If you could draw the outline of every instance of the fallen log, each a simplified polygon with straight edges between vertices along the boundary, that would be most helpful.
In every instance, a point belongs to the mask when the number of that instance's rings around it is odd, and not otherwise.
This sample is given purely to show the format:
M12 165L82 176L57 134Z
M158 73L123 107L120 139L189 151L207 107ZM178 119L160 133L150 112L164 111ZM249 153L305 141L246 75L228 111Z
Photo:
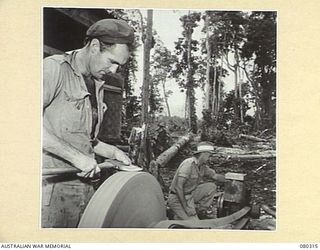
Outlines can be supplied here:
M267 142L267 140L263 139L253 136L242 134L239 135L240 140L242 138L253 141L260 142Z
M264 204L260 207L266 212L266 213L274 217L275 219L276 217L276 212L273 210L268 206Z
M246 150L240 149L242 148L238 148L232 147L234 148L224 147L216 147L215 145L215 153L219 154L232 155L243 155L248 154L248 151Z
M255 154L237 155L232 155L226 156L226 160L252 160L265 159L269 159L276 158L276 153L275 151L273 152L268 151L267 153Z
M229 148L219 147L215 147L215 151L212 155L212 159L217 159L225 161L232 160L240 160L238 161L245 160L250 160L269 159L276 158L276 152L275 150L255 151L246 151L241 149Z
M232 161L239 161L237 162L244 161L249 161L260 160L271 159L275 159L276 157L275 153L274 155L269 154L271 155L214 155L211 157L211 161L213 162L220 163L224 163Z
M164 167L165 167L168 162L175 156L182 147L192 139L194 135L192 133L188 133L187 135L180 137L180 139L172 146L159 155L156 159L151 161L149 165L149 172L155 176L158 180L159 174L159 168Z

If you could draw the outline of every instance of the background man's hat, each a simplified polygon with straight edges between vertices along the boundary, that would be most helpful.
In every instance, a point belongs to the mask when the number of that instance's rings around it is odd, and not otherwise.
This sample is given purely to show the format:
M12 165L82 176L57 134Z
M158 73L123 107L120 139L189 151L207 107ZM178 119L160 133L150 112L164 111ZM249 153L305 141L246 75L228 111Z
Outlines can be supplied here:
M87 37L100 39L99 40L102 42L114 44L132 44L134 41L134 32L133 28L128 25L128 23L122 20L114 19L103 19L98 21L91 26L89 28L86 33Z
M215 152L215 148L213 144L210 142L200 142L197 146L197 150L193 153L196 154L206 152L213 153Z

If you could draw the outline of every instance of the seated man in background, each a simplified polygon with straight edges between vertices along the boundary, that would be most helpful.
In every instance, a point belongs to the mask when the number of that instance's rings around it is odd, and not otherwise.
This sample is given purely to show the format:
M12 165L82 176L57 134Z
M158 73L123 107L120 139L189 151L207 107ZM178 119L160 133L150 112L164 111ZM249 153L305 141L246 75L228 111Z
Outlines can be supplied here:
M209 142L200 142L197 147L197 151L194 152L194 156L183 161L178 168L176 172L171 185L170 188L168 200L168 205L174 213L174 219L186 220L189 219L199 219L198 215L203 215L205 216L209 207L210 207L217 192L217 187L215 183L211 182L203 183L203 178L205 177L211 180L221 182L225 181L224 175L218 174L213 170L209 168L206 164L210 156L214 151L214 146ZM196 210L196 203L198 206L198 214Z

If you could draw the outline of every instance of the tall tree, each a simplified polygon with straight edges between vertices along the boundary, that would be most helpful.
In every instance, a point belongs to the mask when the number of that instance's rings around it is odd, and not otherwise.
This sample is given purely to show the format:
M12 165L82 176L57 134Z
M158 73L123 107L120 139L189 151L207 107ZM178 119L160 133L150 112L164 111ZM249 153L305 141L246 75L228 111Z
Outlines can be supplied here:
M221 79L215 77L218 73L217 66L220 59L220 70L223 70L225 61L229 71L234 75L235 90L233 95L229 95L229 100L233 100L233 104L232 115L235 115L236 121L243 122L246 112L247 103L250 99L247 94L249 90L249 97L254 97L256 110L255 115L257 128L260 128L263 122L267 126L273 126L275 119L275 103L276 93L275 89L276 49L276 17L275 12L245 12L233 11L229 12L213 11L207 11L204 17L205 21L206 43L203 43L202 48L206 51L208 64L207 73L211 72L211 76L209 77L211 90L210 91L211 95L212 113L216 114L220 101L217 101L221 92L213 87L217 84L220 88ZM249 82L251 86L244 85L246 78ZM222 72L219 77L223 76Z
M276 12L266 11L252 12L248 19L248 23L246 27L246 36L247 38L242 48L241 55L244 59L243 66L248 78L253 86L253 92L256 98L256 125L258 129L265 127L270 128L274 126L276 121L275 103L276 97Z
M209 22L210 17L208 11L206 11L204 19L205 19L205 28L206 38L205 42L206 52L206 79L204 89L204 110L208 111L209 109L210 111L210 100L211 95L210 77L211 57L210 35L210 29Z
M159 89L159 81L157 80L157 76L152 75L152 73L151 72L150 82L150 86L149 105L149 117L151 122L153 122L155 117L157 113L161 113L163 110L163 99L161 96Z
M200 19L201 14L198 12L190 12L186 15L184 15L179 19L182 23L183 30L182 35L183 37L178 39L176 43L175 51L177 55L177 60L175 64L175 68L173 71L173 76L178 79L178 83L181 88L186 91L185 117L188 122L189 128L195 133L197 130L197 119L195 105L196 101L195 94L195 88L199 86L199 82L198 82L193 78L199 65L198 57L192 53L198 50L198 42L192 39L192 35L194 31L194 28L198 26Z
M163 45L163 42L159 39L161 38L156 38L156 43L154 48L154 52L152 56L151 66L152 78L153 82L156 86L161 85L162 87L163 94L168 116L171 117L170 107L169 106L168 99L169 97L172 93L172 91L166 89L166 86L167 82L170 78L170 74L175 58L171 53L171 51Z
M236 101L234 107L239 119L242 124L244 120L243 102L242 95L243 97L241 82L239 78L239 66L241 58L239 54L241 46L245 37L244 30L244 26L246 22L245 15L243 12L235 11L225 12L219 16L221 16L221 22L226 30L225 37L226 41L225 42L225 46L226 56L225 56L228 68L234 73L235 93L235 100L239 100L238 105L236 105ZM232 63L229 57L232 57Z
M143 82L142 93L143 97L142 104L142 117L141 122L142 124L146 123L147 125L148 121L149 97L150 93L149 94L150 76L150 51L152 47L152 40L153 34L152 30L153 22L153 10L147 10L147 22L145 38L143 42L144 42L143 65Z
M220 60L220 69L223 70L223 61L225 60L230 71L234 73L235 93L236 97L240 100L240 105L235 105L236 113L238 116L239 120L243 121L243 112L241 102L241 85L239 79L239 63L240 59L239 54L240 47L244 38L243 30L244 31L243 26L245 23L244 13L237 11L208 11L206 14L207 24L210 34L209 38L210 44L210 49L209 54L211 51L212 64L214 75L212 85L215 85L212 89L212 112L214 116L217 115L221 100L220 91L216 91L217 89L221 89L221 85L222 79L216 78L217 74L218 60ZM222 71L220 75L223 76Z

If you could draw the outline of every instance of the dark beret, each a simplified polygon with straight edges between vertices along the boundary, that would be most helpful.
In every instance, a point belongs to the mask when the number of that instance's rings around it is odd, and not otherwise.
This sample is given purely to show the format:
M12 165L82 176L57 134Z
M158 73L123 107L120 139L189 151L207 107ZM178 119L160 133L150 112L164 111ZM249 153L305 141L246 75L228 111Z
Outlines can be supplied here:
M126 21L115 19L102 19L90 26L86 33L87 37L93 38L97 38L102 42L108 43L127 44L132 44L134 40L134 32L133 28L128 25Z

